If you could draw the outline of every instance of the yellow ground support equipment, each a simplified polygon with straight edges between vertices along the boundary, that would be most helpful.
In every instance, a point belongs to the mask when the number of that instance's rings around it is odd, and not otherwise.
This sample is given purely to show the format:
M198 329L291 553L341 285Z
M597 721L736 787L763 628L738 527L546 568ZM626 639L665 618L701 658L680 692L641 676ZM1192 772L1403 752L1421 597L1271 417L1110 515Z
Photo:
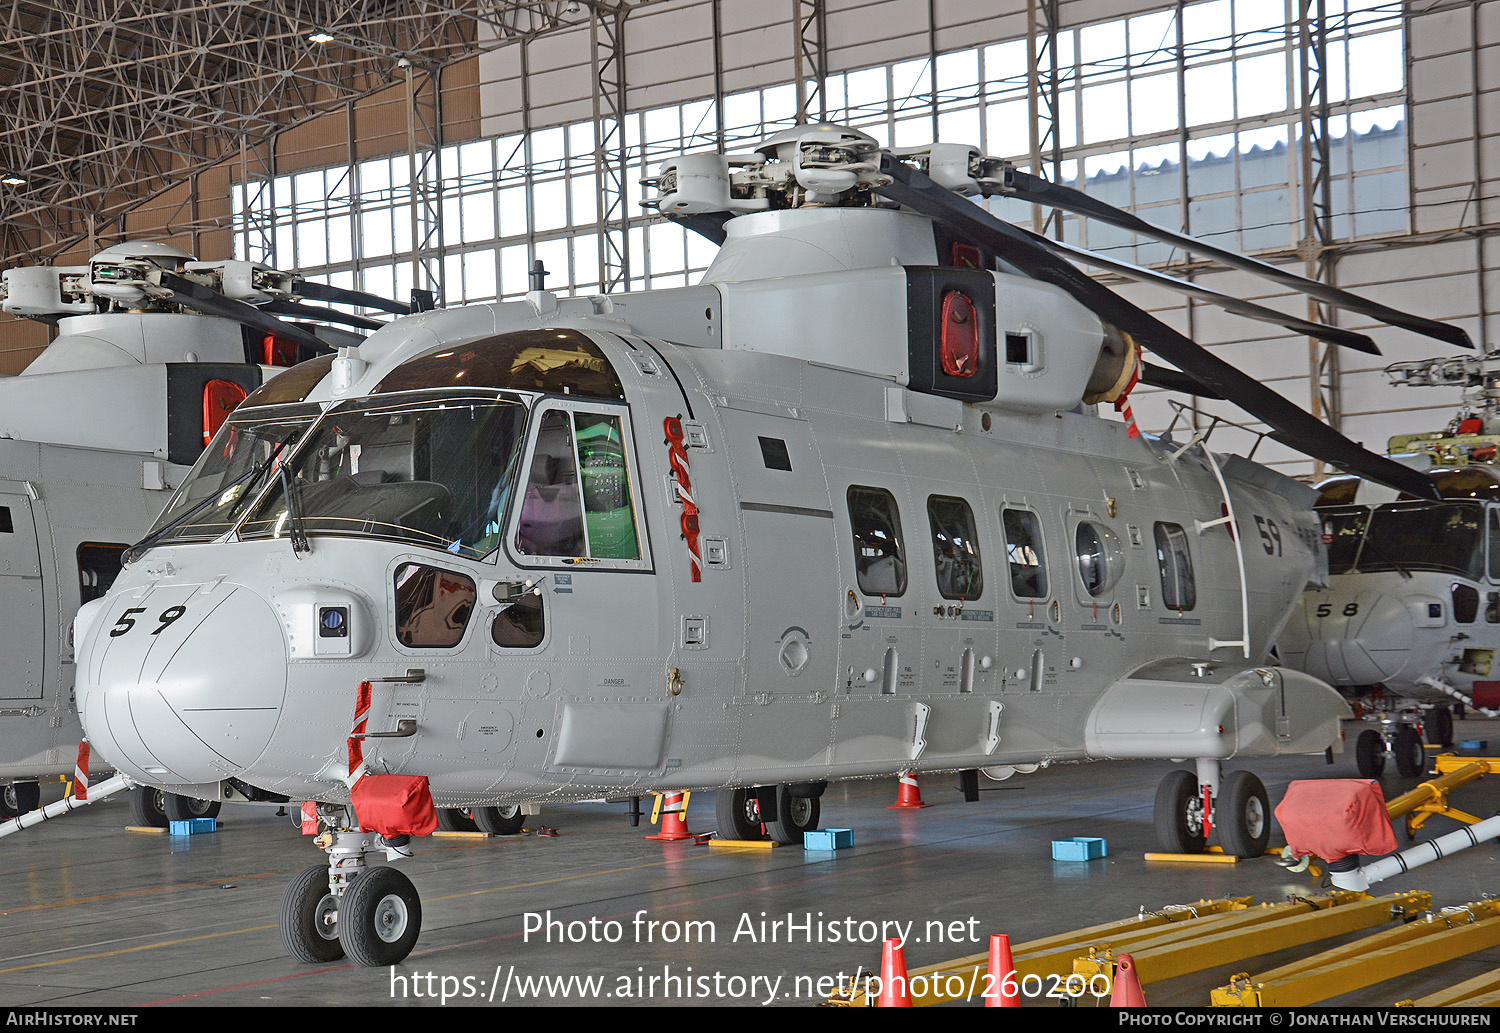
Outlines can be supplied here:
M1462 1007L1467 1008L1500 1007L1500 970L1485 973L1453 986L1418 999L1397 1002L1397 1007Z
M1500 759L1459 757L1451 754L1443 754L1436 758L1436 771L1440 777L1423 783L1407 793L1387 802L1387 813L1393 821L1404 817L1408 840L1434 815L1442 815L1470 825L1477 823L1483 819L1449 806L1447 797L1452 790L1482 777L1486 774L1500 772Z
M1424 892L1405 892L1373 897L1361 892L1337 890L1221 915L1194 928L1174 927L1128 945L1113 943L1091 946L1086 955L1075 959L1072 972L1086 978L1102 973L1113 981L1116 959L1125 952L1131 956L1141 984L1153 983L1301 945L1370 928L1393 920L1413 917L1431 906L1431 895Z
M1433 912L1416 920L1253 977L1244 972L1233 977L1228 985L1212 991L1212 1005L1220 1007L1298 1007L1312 1004L1500 944L1500 900L1487 900Z
M1253 898L1247 896L1199 901L1190 905L1170 905L1154 912L1144 911L1133 917L1018 944L1012 951L1016 982L1032 975L1051 982L1050 976L1064 980L1073 971L1073 960L1094 945L1107 942L1128 953L1132 944L1164 927L1187 927L1227 913L1237 912L1253 906ZM967 998L968 994L949 995L946 988L960 984L984 990L989 954L980 953L920 967L908 967L908 980L911 985L913 1006L929 1006ZM873 1003L866 981L840 988L826 1003L836 1006L863 1007Z

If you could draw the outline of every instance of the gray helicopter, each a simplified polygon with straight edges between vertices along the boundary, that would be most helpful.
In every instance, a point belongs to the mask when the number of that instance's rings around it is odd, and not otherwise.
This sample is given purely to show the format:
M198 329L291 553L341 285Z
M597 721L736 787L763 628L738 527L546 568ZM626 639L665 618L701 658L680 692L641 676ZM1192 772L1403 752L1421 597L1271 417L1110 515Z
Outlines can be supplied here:
M198 262L186 251L155 242L129 242L107 247L82 266L17 266L0 277L0 310L55 325L59 336L18 376L0 378L0 614L0 654L7 660L0 686L0 819L37 807L41 777L73 775L82 731L74 708L71 622L79 605L102 596L114 581L128 546L141 538L233 408L272 375L304 358L364 339L361 333L282 320L274 312L361 323L366 331L380 323L301 304L298 297L325 296L331 289L249 262ZM132 816L141 824L164 826L170 819L213 815L219 801L182 797L144 786L131 796ZM377 298L339 294L340 300L389 308Z
M1386 369L1394 385L1463 387L1463 405L1444 431L1391 436L1389 455L1429 475L1442 499L1416 498L1355 476L1334 477L1321 485L1317 506L1329 552L1331 583L1306 593L1277 646L1282 661L1344 690L1371 726L1356 739L1356 763L1362 776L1379 777L1391 757L1400 775L1411 777L1426 769L1425 739L1442 748L1452 747L1454 712L1500 716L1500 671L1494 667L1500 644L1500 468L1494 464L1500 444L1500 359L1489 355L1399 362Z
M979 770L1002 776L1031 765L1116 758L1191 758L1160 785L1154 823L1167 850L1201 851L1210 835L1241 857L1264 852L1272 817L1260 779L1224 761L1340 750L1346 702L1324 682L1265 660L1304 588L1326 570L1311 488L1204 442L1157 439L1098 413L1141 379L1231 398L1313 452L1365 477L1432 497L1426 477L1360 448L1078 270L1071 251L995 218L964 196L1002 194L1058 205L1093 203L963 146L893 154L856 130L802 125L744 155L692 154L667 163L653 182L656 209L722 244L698 286L574 299L535 289L521 301L456 308L396 320L355 347L296 366L254 391L226 422L105 597L84 605L77 619L79 713L92 744L130 779L174 793L212 798L227 779L316 805L326 862L305 869L282 898L280 929L287 951L303 961L391 965L410 953L422 924L419 892L394 865L445 810L698 789L717 790L719 835L795 842L820 823L820 797L831 780L956 770L970 798ZM1214 295L1229 308L1372 351L1369 339ZM1380 309L1402 325L1444 337L1450 328ZM1144 364L1142 345L1178 369Z

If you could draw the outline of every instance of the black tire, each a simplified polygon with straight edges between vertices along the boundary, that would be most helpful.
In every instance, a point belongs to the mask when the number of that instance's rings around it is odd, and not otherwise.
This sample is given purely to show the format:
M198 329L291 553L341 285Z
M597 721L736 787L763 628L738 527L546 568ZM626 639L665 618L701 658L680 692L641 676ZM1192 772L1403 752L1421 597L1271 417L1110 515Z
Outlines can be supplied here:
M165 793L163 797L163 811L168 822L201 818L217 818L221 809L221 802L204 800L175 794Z
M164 793L152 787L142 786L130 793L131 814L135 824L139 826L154 828L167 828L168 822L165 811Z
M26 814L40 806L40 786L38 782L15 782L5 787L3 795L3 804L0 804L0 809L8 812L4 817Z
M438 826L441 831L456 832L474 832L479 831L478 826L468 811L459 809L450 809L444 808L437 811Z
M1398 773L1404 777L1413 777L1425 773L1426 763L1426 754L1421 737L1412 725L1402 725L1397 732L1394 744L1394 751Z
M1444 749L1451 749L1453 745L1453 715L1449 707L1441 706L1429 710L1425 724L1426 736L1428 741Z
M338 914L339 941L349 959L363 966L378 967L394 965L405 959L413 948L420 932L422 904L415 888L405 875L392 867L371 867L358 876L344 892Z
M513 835L520 832L525 822L525 816L518 805L476 808L472 812L473 820L480 831L495 835Z
M1355 754L1358 771L1362 777L1373 779L1381 777L1385 769L1386 759L1385 745L1379 732L1372 729L1365 729L1357 738Z
M1155 800L1154 814L1158 841L1164 851L1172 853L1201 853L1207 844L1203 833L1201 796L1195 773L1180 769L1169 773L1159 786Z
M752 790L744 788L719 790L716 796L716 818L719 837L725 839L757 841L765 839L757 798Z
M339 900L329 890L329 869L325 863L305 868L286 889L281 902L279 918L279 933L287 953L301 961L311 964L329 963L343 957L345 952L339 937L338 922Z
M777 815L775 821L766 823L766 829L771 838L782 845L802 845L804 832L817 830L820 818L820 800L815 797L793 797L784 784L776 789L776 801Z
M1223 781L1218 799L1213 807L1213 824L1218 832L1220 844L1226 853L1242 858L1260 857L1266 852L1271 836L1272 814L1265 788L1257 776L1247 771L1233 771Z

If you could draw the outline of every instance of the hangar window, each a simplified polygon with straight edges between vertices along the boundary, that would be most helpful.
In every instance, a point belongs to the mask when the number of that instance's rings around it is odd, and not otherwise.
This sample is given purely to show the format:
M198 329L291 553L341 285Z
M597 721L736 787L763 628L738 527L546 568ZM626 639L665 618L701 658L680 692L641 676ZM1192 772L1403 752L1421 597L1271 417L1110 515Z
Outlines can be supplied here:
M530 470L521 502L515 540L518 551L531 556L636 561L641 555L624 427L621 415L550 408L542 416L534 444Z
M473 611L477 592L475 582L464 574L423 565L407 563L398 567L395 574L396 632L400 644L413 648L452 648L460 644Z
M854 547L856 578L860 591L866 595L901 596L908 585L897 503L890 492L880 488L851 486L847 493Z
M1188 536L1180 525L1170 523L1156 522L1155 527L1155 541L1161 579L1163 604L1170 609L1180 611L1192 610L1196 604L1196 589L1188 543Z
M1036 514L1030 511L1009 508L1002 511L1002 520L1012 591L1016 597L1023 599L1045 598L1048 593L1048 582L1044 556L1040 522Z
M983 577L973 515L969 504L961 498L929 496L927 508L933 540L935 566L939 591L945 599L970 600L979 598L983 592Z

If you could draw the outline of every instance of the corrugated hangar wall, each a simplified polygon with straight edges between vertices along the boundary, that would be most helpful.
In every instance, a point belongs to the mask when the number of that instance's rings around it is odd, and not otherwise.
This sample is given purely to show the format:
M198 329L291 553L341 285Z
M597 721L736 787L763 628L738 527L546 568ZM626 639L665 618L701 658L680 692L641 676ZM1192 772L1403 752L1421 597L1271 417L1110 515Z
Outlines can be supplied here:
M1339 285L1427 316L1457 322L1485 347L1499 328L1488 317L1500 295L1490 223L1499 171L1500 1L1409 4L1324 0L1331 25L1387 20L1378 39L1399 38L1400 48L1346 45L1324 71L1341 84L1334 91L1338 146L1372 126L1387 135L1399 119L1394 154L1335 219L1324 275ZM1302 272L1308 267L1299 253L1300 134L1295 111L1270 111L1246 97L1269 62L1282 62L1289 109L1299 108L1298 48L1264 48L1257 27L1293 25L1309 0L1214 0L1164 4L1147 0L1064 0L1055 7L1063 60L1078 80L1055 131L1065 162L1043 168L1087 187L1111 173L1193 175L1197 160L1221 161L1238 150L1239 186L1211 205L1190 200L1187 228ZM1030 150L1000 113L1007 98L996 82L1027 75L1024 52L1002 46L1027 37L1028 5L1020 0L826 0L822 42L830 83L824 99L842 115L854 109L856 81L883 67L891 111L865 123L884 142L908 146L942 133L1024 161ZM666 0L633 10L623 23L625 106L645 119L674 107L701 119L679 133L695 150L713 138L714 120L701 103L721 95L727 139L741 150L756 114L745 116L745 99L760 90L761 117L774 124L772 91L795 78L796 3ZM1345 352L1319 370L1305 338L1277 332L1152 288L1120 283L1116 288L1304 407L1330 408L1348 435L1378 449L1392 433L1440 428L1457 402L1457 390L1390 388L1382 371L1389 362L1440 355L1445 346L1341 312L1333 321L1369 332L1385 353L1378 357ZM238 179L347 166L407 149L407 91L399 86L280 134L273 158L253 153L177 185L127 217L125 236L165 239L209 259L234 254L238 216L231 200ZM442 71L439 107L444 145L589 122L595 115L598 48L587 28L505 45ZM1136 98L1157 79L1136 40L1136 27L1167 26L1162 42L1170 50L1172 28L1221 17L1239 29L1214 46L1182 48L1177 95L1154 103L1184 106L1179 119L1157 119ZM1139 261L1169 265L1207 286L1307 316L1307 301L1245 274L1181 264L1185 256L1140 248L1134 255L1093 229L1063 219L1061 233ZM22 369L47 338L37 323L0 323L0 372ZM1151 127L1126 142L1092 144L1090 124L1113 103L1136 104L1132 118ZM984 55L977 109L943 81L972 54ZM455 263L505 254L504 240L475 246L455 232L443 237L444 253ZM1141 389L1134 409L1143 426L1160 430L1173 417L1164 394ZM1202 129L1187 115L1216 93L1240 98L1231 117ZM1250 157L1286 162L1286 182L1263 190L1251 186ZM1256 455L1301 476L1315 472L1311 462L1269 440ZM669 284L702 266L700 248L665 277L635 274L636 286ZM1268 239L1250 231L1269 206L1289 211ZM632 175L663 155L626 133L634 152ZM1220 450L1245 450L1249 437L1221 429L1213 441ZM1180 229L1183 208L1171 202L1148 216ZM1358 155L1332 170L1341 188L1357 181ZM1232 406L1204 400L1201 407L1236 422L1249 419ZM1107 40L1131 36L1116 76ZM668 238L641 225L631 242L656 247ZM513 281L501 279L492 296L513 295ZM1361 99L1357 84L1370 82L1377 92ZM450 289L450 301L484 294ZM521 243L538 244L534 223ZM85 247L58 261L87 259ZM358 253L347 276L362 276ZM294 265L273 249L272 264ZM623 184L634 212L635 185ZM1269 144L1280 132L1285 155ZM1219 224L1231 210L1238 226Z

